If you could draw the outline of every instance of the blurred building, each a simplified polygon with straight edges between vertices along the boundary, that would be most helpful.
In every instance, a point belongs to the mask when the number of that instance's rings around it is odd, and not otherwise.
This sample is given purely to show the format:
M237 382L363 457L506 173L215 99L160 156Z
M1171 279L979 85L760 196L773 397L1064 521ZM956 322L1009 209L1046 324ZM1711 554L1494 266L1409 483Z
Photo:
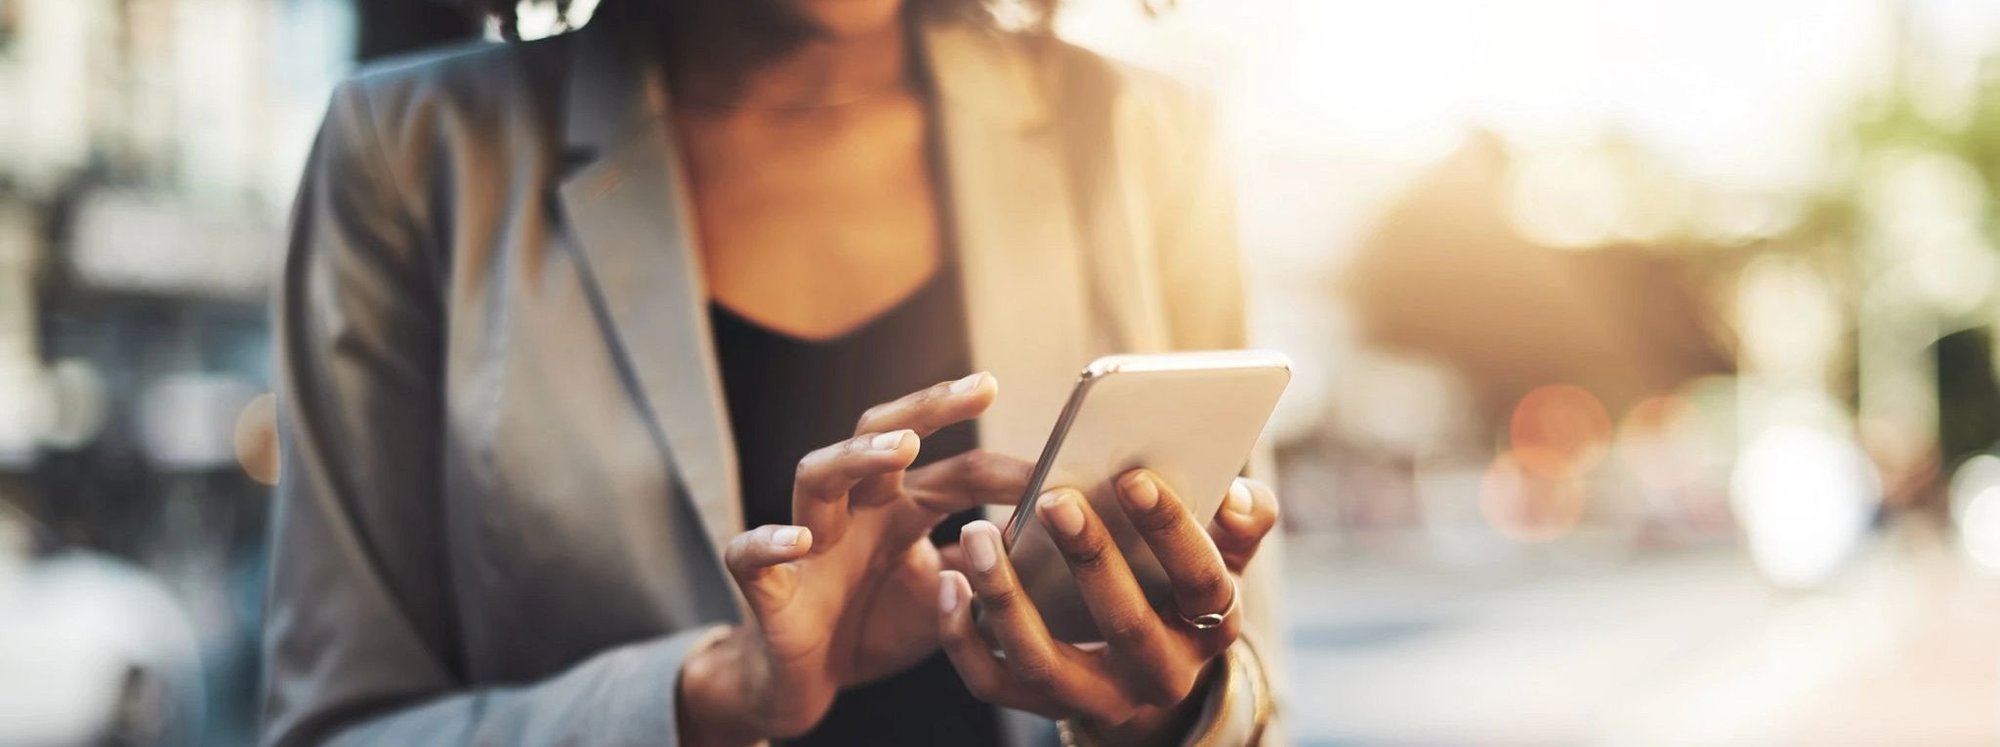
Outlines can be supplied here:
M211 744L248 741L261 596L264 522L277 463L267 299L292 193L330 90L360 55L381 56L474 36L478 26L456 9L431 3L330 0L0 0L0 132L0 263L0 508L0 521L33 540L0 548L14 559L0 563L0 619L61 621L67 615L140 615L187 636L99 640L106 666L82 668L92 648L50 649L35 624L16 623L0 641L0 662L38 651L51 667L0 666L0 710L28 716L0 720L0 744L111 742ZM7 700L37 691L36 708L9 710ZM118 625L100 622L78 628L118 633Z

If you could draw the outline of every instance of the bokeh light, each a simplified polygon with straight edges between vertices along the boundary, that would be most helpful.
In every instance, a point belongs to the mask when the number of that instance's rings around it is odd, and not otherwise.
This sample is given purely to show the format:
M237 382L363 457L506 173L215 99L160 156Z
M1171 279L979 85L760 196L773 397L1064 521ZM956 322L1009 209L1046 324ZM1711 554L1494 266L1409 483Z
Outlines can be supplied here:
M1488 468L1479 482L1478 505L1482 516L1501 535L1520 542L1548 542L1564 536L1577 526L1585 513L1586 495L1581 479L1573 477L1552 477L1529 470L1516 454L1500 454Z
M1732 486L1732 504L1746 532L1751 555L1759 569L1774 585L1809 589L1828 582L1860 547L1879 503L1879 483L1869 459L1852 438L1826 429L1782 424L1768 429L1753 438L1738 462Z
M1957 521L1961 548L1980 568L1989 573L2000 574L2000 486L1994 486L1980 491L1970 499Z
M1875 156L1868 165L1861 204L1868 223L1867 236L1884 263L1906 275L1909 287L1922 299L1948 315L1971 312L1993 293L2000 262L1984 235L1985 209L1989 197L1979 174L1961 158L1935 151L1898 149Z
M143 392L138 408L140 444L148 460L164 469L199 470L229 465L236 460L236 437L239 415L257 393L251 385L238 378L205 374L179 374L166 377Z
M234 444L237 461L247 476L265 485L276 485L280 474L279 444L277 432L275 395L267 392L254 397L244 406L237 419L234 430Z
M1966 459L1952 474L1949 487L1952 514L1957 531L1960 550L1980 568L1989 573L2000 574L2000 455L1981 453Z
M1559 384L1539 387L1531 391L1516 404L1509 422L1509 437L1515 459L1523 469L1537 476L1555 480L1577 477L1597 466L1604 459L1610 444L1612 424L1604 404L1586 389L1573 385Z
M1524 159L1509 180L1505 194L1508 222L1526 238L1545 246L1567 249L1597 247L1612 239L1623 222L1639 210L1633 206L1629 180L1618 174L1608 160L1586 150L1571 148Z
M1740 319L1740 355L1743 367L1784 381L1815 385L1821 382L1827 364L1838 353L1844 316L1839 298L1823 272L1806 260L1784 255L1760 255L1743 270L1737 286L1737 313Z
M1952 472L1948 489L1954 514L1962 514L1974 496L1989 488L2000 487L2000 456L1992 453L1981 453L1969 457Z
M47 432L42 435L43 446L60 450L76 449L89 444L102 431L110 409L107 388L100 371L87 360L72 358L58 361L50 367L48 376L54 411Z

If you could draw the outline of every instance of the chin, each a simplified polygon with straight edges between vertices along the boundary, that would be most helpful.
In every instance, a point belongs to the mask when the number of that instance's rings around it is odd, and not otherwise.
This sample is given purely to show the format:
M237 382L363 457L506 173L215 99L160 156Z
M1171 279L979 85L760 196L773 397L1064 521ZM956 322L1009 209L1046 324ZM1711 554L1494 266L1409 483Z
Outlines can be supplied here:
M879 33L898 24L905 0L783 0L796 18L812 27L818 34L830 38L850 38Z

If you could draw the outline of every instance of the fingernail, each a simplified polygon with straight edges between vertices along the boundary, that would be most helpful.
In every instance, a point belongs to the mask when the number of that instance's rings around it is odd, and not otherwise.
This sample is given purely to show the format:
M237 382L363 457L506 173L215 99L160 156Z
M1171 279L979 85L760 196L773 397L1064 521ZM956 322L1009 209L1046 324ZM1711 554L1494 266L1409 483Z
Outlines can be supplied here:
M952 394L963 394L971 391L977 387L985 375L985 372L976 372L953 382L950 386L949 389Z
M1000 550L998 533L991 525L984 522L976 522L966 526L961 532L961 543L965 545L968 557L975 569L983 573L993 570L997 564Z
M787 526L780 528L773 532L771 540L774 545L785 547L797 546L804 536L804 527Z
M1085 519L1076 501L1070 498L1067 491L1058 490L1046 493L1038 499L1038 508L1045 522L1063 536L1074 537L1080 534L1084 527Z
M1134 509L1147 510L1156 506L1159 501L1159 493L1155 476L1149 472L1141 472L1126 481L1126 488L1124 492L1129 503Z
M1253 513L1253 497L1247 485L1240 480L1234 480L1231 485L1225 499L1225 507L1231 512L1240 516L1247 517Z
M939 581L939 608L941 612L948 614L956 611L959 604L959 593L958 584L955 578L955 573L951 571L940 572Z
M879 434L872 439L871 445L874 449L888 451L898 449L904 440L904 436L912 432L905 429Z

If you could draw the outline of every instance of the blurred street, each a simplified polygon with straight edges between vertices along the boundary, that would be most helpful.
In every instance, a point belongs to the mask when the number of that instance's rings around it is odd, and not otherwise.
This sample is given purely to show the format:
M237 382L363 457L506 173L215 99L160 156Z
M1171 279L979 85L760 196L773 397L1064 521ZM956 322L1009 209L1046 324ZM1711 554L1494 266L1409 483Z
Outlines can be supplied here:
M1304 745L1614 744L1619 745L1759 744L1764 745L1993 744L2000 710L2000 648L1991 632L2000 627L2000 582L1977 577L1928 531L1907 527L1889 533L1833 586L1819 593L1789 592L1766 585L1740 550L1722 547L1634 559L1577 540L1558 553L1514 563L1508 570L1429 567L1356 559L1359 554L1301 536L1289 559L1294 651L1289 661L1295 696L1290 712L1296 737Z
M1300 745L2000 745L2000 0L1422 0L1418 2L1063 0L1048 29L1017 29L1026 0L967 0L991 30L1048 35L1194 90L1225 159L1201 175L1233 183L1252 344L1290 355L1296 373L1263 438L1285 513L1288 731ZM271 300L305 160L336 85L380 60L452 45L536 39L585 27L601 5L686 0L529 0L484 16L455 0L0 0L0 298L0 746L253 744L281 446ZM452 225L454 251L485 251L514 229ZM1077 217L1075 241L1126 258L1125 241L1096 246L1104 227ZM515 550L550 560L582 552L538 536ZM582 454L578 475L622 465L616 454ZM546 222L573 222L553 185ZM1182 163L1132 163L1135 173L1175 174Z

